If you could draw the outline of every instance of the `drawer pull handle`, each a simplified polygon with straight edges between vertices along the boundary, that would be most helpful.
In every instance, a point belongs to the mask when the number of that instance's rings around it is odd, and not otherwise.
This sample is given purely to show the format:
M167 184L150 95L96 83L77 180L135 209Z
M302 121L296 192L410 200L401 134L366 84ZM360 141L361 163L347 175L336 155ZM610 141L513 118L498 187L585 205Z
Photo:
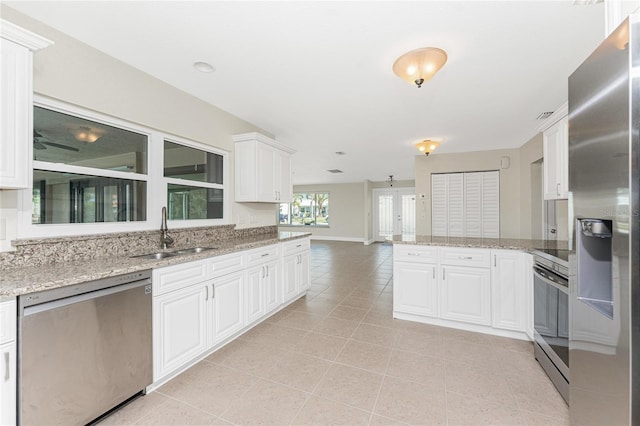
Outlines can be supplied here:
M9 381L10 377L10 354L9 352L5 352L4 354L5 362L5 370L4 381Z
M208 284L206 287L205 285L206 292L205 301L208 301L209 297Z
M471 256L459 256L458 259L463 260L471 260L474 258Z
M302 247L302 244L299 244L295 247Z
M265 253L260 256L263 257L269 256L269 253Z

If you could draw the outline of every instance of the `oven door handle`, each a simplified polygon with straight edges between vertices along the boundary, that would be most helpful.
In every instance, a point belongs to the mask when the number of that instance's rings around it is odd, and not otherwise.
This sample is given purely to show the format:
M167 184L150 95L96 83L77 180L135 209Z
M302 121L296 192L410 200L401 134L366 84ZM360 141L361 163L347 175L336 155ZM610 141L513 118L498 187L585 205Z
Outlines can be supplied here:
M535 276L540 279L545 283L559 290L568 295L568 287L556 282L552 281L545 276L541 274L540 273L538 269L534 267L533 270Z

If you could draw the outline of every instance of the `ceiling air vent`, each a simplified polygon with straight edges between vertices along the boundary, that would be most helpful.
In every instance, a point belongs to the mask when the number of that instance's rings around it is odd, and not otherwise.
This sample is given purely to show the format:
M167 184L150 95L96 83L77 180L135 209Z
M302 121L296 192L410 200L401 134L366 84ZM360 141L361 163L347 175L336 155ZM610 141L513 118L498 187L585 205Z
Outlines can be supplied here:
M337 173L343 173L343 171L338 169L333 169L329 170L326 170L330 173L336 174Z
M553 114L553 111L549 112L543 112L538 115L536 119L537 120L543 120L547 118Z

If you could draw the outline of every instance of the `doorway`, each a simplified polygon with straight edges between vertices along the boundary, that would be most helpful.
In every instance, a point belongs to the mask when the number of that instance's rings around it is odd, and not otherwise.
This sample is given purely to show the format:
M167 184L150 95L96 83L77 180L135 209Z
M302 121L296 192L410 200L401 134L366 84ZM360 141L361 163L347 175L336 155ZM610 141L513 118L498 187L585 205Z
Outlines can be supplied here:
M383 241L390 240L394 235L415 236L415 188L383 188L381 189L373 189L373 232L375 241Z

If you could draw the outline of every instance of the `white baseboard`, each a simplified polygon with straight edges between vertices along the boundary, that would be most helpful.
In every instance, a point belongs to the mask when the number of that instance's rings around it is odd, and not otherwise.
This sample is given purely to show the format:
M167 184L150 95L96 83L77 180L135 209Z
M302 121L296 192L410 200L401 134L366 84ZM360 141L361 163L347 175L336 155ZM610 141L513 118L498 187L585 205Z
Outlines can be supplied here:
M370 239L365 241L364 240L364 245L370 245L374 243L375 243L375 239Z
M309 237L313 240L324 240L335 241L356 242L360 242L360 243L364 242L364 238L350 237L342 237L324 236L312 235Z

